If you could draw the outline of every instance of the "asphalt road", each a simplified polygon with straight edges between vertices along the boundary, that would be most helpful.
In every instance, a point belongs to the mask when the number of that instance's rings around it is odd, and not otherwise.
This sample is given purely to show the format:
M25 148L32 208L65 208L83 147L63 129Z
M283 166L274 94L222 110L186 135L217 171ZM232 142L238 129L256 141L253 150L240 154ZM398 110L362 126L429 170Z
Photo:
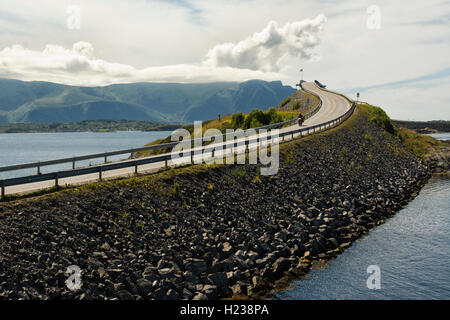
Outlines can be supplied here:
M306 119L301 127L306 128L334 119L345 113L351 107L351 103L346 99L340 95L318 88L314 83L308 82L303 82L303 88L318 95L322 101L322 105L319 111L309 119ZM6 187L5 194L17 194L26 193L52 187L55 183L52 179L51 181L39 182L21 185ZM79 185L94 182L98 180L98 174L88 174L58 180L60 185ZM121 177L134 176L134 167L130 167L122 169L103 172L103 179L107 179ZM157 171L166 165L164 162L158 162L145 165L139 166L138 173L148 173ZM297 123L293 125L280 129L280 132L285 132L300 128ZM236 148L238 153L244 151L245 146ZM216 151L216 157L223 156L223 152ZM187 157L182 160L186 163L190 162L190 157ZM205 155L194 157L194 161L199 160ZM214 143L208 146L220 146L220 143ZM169 165L173 164L170 160ZM238 138L237 142L241 141ZM253 147L250 144L250 149Z

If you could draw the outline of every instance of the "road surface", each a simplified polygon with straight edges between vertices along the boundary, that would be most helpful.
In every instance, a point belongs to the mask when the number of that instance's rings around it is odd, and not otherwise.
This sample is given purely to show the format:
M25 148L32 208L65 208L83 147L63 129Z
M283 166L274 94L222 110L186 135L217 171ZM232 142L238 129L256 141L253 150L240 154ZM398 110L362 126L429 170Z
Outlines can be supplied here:
M318 112L308 119L306 119L301 127L306 128L335 119L343 114L351 108L351 103L342 96L319 88L314 83L308 82L302 82L303 88L318 95L322 102L322 106ZM10 186L5 188L5 194L21 194L36 191L47 188L53 187L55 183L52 179L48 181L32 183L15 186ZM95 182L100 177L95 173L60 179L59 180L59 185L77 185ZM102 172L103 179L107 179L121 177L133 176L135 172L134 166L127 168ZM158 171L165 166L164 161L138 166L138 173L149 173ZM280 132L284 132L291 131L299 128L298 123L281 129ZM238 153L244 151L245 146L236 148ZM223 152L216 151L215 155L218 157L223 156ZM220 146L220 143L212 143L207 147L216 146ZM194 161L202 158L202 155L194 156ZM184 163L190 162L190 157L185 157ZM167 164L174 165L170 160ZM237 142L242 141L238 139Z

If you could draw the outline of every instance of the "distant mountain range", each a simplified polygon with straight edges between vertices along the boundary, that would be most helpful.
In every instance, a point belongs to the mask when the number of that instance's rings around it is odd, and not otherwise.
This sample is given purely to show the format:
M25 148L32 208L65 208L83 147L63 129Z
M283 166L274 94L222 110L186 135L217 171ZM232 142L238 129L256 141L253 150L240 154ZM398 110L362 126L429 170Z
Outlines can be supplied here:
M184 123L196 120L206 120L216 118L218 114L225 115L239 111L248 112L255 108L263 109L276 105L297 90L289 86L283 86L280 81L269 82L260 80L252 80L240 83L232 82L194 84L168 83L145 83L117 84L101 87L89 87L71 86L47 82L29 82L7 79L0 79L0 123L35 122L77 122L85 120L146 120L167 123Z

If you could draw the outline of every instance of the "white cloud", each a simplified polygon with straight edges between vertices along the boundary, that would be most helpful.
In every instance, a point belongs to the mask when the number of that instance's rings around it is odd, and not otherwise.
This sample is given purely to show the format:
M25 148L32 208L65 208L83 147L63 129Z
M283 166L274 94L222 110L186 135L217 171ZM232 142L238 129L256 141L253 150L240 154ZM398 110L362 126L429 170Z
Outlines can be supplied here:
M42 80L77 85L105 85L105 84L143 81L154 82L170 82L244 81L251 79L278 80L282 76L276 72L280 70L279 62L288 54L306 59L312 58L312 51L319 43L318 32L322 29L327 17L323 15L319 15L314 19L310 19L288 23L280 29L274 21L269 22L266 28L235 44L229 43L218 45L209 51L204 60L196 64L182 64L150 67L138 69L130 65L110 62L96 58L93 45L85 41L76 42L70 50L59 45L46 45L43 51L33 50L15 44L0 51L0 72L5 78L10 75L23 80Z
M280 67L279 63L285 55L289 54L295 57L306 59L310 59L313 53L312 49L316 47L320 42L318 34L323 28L327 18L322 14L311 20L309 19L286 24L284 27L279 27L275 21L271 21L262 31L254 33L252 36L240 41L236 44L232 43L226 43L218 45L211 49L207 55L207 63L216 66L227 66L254 70L273 71L279 71Z
M440 0L412 0L407 3L387 0L368 1L264 0L214 0L159 1L151 0L78 0L73 3L81 7L81 30L67 30L67 2L54 0L28 1L2 0L0 11L0 48L12 48L17 43L33 57L40 56L48 43L55 43L63 50L76 51L72 46L81 40L91 44L96 50L82 54L75 52L72 59L62 58L59 65L49 57L40 67L25 60L12 69L12 64L18 57L5 57L0 60L0 76L30 80L44 80L88 85L136 81L241 81L249 78L276 79L293 86L299 79L299 69L303 67L305 80L318 79L332 89L340 90L372 86L416 78L448 68L448 58L450 54L449 29L450 2ZM423 90L415 89L408 85L392 90L372 90L370 96L374 103L385 102L390 113L395 111L395 117L422 117L423 113L417 108L409 108L421 99L417 95L429 96L429 92L433 91L433 100L441 102L428 105L429 112L446 114L441 110L450 103L450 88L433 83L433 87ZM293 46L293 52L284 56L269 44L280 40L279 34L288 23L315 17L321 12L328 18L323 31L319 33L320 45L313 48L312 59L305 59L302 51ZM377 4L381 10L381 29L367 30L367 6ZM253 39L255 31L263 38ZM264 34L271 40L265 44ZM77 70L71 77L69 70ZM283 42L284 49L291 47ZM402 99L393 99L402 94ZM313 59L317 53L320 59ZM220 65L232 65L225 68Z
M275 73L244 69L232 68L227 66L217 67L206 64L182 64L169 66L151 67L139 69L129 65L109 62L95 57L94 48L89 42L76 42L70 50L57 45L48 45L41 51L31 50L18 45L6 48L0 51L0 73L5 77L11 76L17 79L49 81L74 85L82 85L89 86L116 83L139 82L199 82L222 81L244 81L250 79L278 80L280 75Z

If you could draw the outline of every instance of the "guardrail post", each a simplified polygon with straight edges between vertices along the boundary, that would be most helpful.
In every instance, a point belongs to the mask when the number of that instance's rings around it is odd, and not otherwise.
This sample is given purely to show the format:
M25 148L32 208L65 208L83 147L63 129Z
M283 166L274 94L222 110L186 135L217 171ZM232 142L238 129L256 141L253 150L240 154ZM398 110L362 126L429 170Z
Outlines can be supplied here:
M76 169L75 168L75 160L72 160L72 170Z
M55 186L58 187L59 185L58 171L57 173L56 171L55 176Z
M107 163L107 155L105 155L104 158L104 163Z
M99 180L102 181L102 168L100 165L99 170Z
M40 163L38 163L37 168L37 175L41 175L40 167Z
M3 179L0 183L1 189L1 198L3 199L5 196L5 183Z
M134 161L135 171L135 175L138 175L138 165L137 161Z
M169 167L168 166L168 159L166 156L165 161L165 168Z

